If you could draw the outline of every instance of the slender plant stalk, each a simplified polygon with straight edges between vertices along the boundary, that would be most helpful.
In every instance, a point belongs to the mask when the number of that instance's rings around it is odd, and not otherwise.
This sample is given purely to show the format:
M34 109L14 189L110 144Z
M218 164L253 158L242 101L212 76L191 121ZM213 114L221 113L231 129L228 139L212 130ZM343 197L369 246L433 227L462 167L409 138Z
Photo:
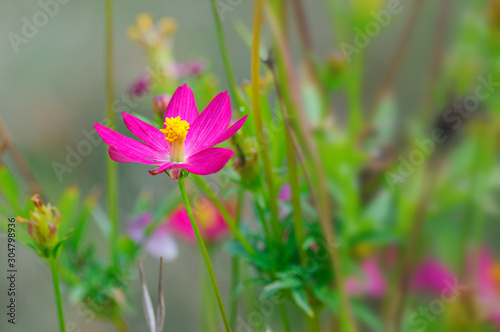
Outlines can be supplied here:
M114 64L113 59L114 55L113 46L113 0L105 0L105 32L106 54L106 91L107 107L106 116L108 127L114 130L115 126L114 97ZM108 214L111 224L110 249L113 259L116 263L117 258L117 254L116 250L119 224L118 207L118 172L117 163L113 161L108 157L107 159L107 192Z
M251 60L252 102L253 100L253 117L257 135L257 140L259 144L260 155L262 156L269 194L269 202L271 214L271 225L276 239L280 239L280 227L278 223L278 210L276 189L273 171L264 132L262 115L260 101L260 85L259 78L260 58L259 60L261 26L262 22L263 0L256 0L254 7L253 32L252 37Z
M183 200L185 206L198 243L201 251L209 274L212 287L214 291L219 309L226 331L231 331L229 323L218 287L208 253L202 238L192 211L191 205L185 188L184 180L181 176L178 181L179 186Z
M316 191L317 201L317 206L320 217L320 222L324 237L328 245L331 265L335 275L335 281L340 300L340 318L342 330L350 332L357 330L356 325L352 316L350 306L349 300L344 288L344 281L341 260L336 243L336 235L332 226L331 210L326 185L326 176L319 156L315 148L303 105L300 99L300 89L297 84L296 76L294 72L289 49L273 13L269 6L266 6L266 12L269 23L277 42L278 48L278 62L284 64L279 81L284 100L290 119L294 118L298 115L300 121L293 121L296 127L296 131L301 143L305 144L305 150L311 159L310 167L314 172L317 188L312 189Z
M427 171L429 177L421 189L413 222L411 229L408 235L408 248L402 257L402 261L400 265L400 278L398 282L396 291L392 300L392 304L390 308L391 312L390 317L393 321L394 332L398 332L402 331L402 323L406 301L408 296L411 277L418 261L417 247L420 242L422 230L428 206L432 197L433 192L438 180L440 172L444 164L443 158L435 161L436 164L430 165Z
M284 303L283 303L279 305L280 314L282 322L283 330L285 332L291 332L290 324L289 322L287 313L286 308Z
M59 322L60 332L66 332L65 323L63 309L62 299L59 284L59 280L57 268L56 263L54 258L50 258L49 261L52 275L54 291L57 309Z
M200 274L201 278L202 295L201 308L202 312L201 315L202 331L207 332L217 332L219 328L219 321L217 315L216 303L214 303L213 295L210 289L210 279L208 274L205 270L204 272ZM213 257L213 249L209 246L207 249L208 255ZM201 269L204 269L204 263L202 259Z
M399 68L405 57L409 44L411 40L411 36L416 25L417 20L423 4L425 0L418 0L414 2L410 18L407 21L398 44L398 46L390 62L390 66L378 89L375 95L375 98L368 108L367 117L369 123L373 117L376 110L383 98L385 94L391 87L396 77Z
M125 322L121 316L118 316L117 318L113 320L113 324L115 328L116 328L118 332L130 332L129 328L128 327Z
M236 322L238 311L238 298L235 294L235 291L238 285L240 277L240 261L239 257L233 256L231 263L231 276L230 309L230 324L232 329L235 330L236 328ZM241 220L241 217L243 205L244 191L242 190L238 192L237 202L236 217L236 225L238 226Z
M215 23L216 31L219 43L220 50L229 86L230 92L239 107L244 107L246 111L248 108L242 97L239 92L232 68L225 40L220 17L219 12L217 6L216 0L210 0Z
M226 223L233 233L233 234L238 240L245 248L249 254L255 254L255 250L248 241L242 234L239 229L237 223L217 196L210 187L201 176L196 175L192 174L193 179L200 188L207 196L217 208L223 217Z

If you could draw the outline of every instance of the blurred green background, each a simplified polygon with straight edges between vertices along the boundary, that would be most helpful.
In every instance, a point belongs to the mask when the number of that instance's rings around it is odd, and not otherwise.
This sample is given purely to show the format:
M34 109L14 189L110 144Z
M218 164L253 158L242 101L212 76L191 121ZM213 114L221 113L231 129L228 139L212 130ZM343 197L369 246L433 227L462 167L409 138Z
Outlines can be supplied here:
M2 35L0 42L0 116L38 181L49 197L58 198L66 186L75 183L86 193L95 187L104 189L106 148L102 142L76 167L59 181L53 169L53 161L64 163L68 147L75 148L84 137L83 131L91 131L93 122L102 120L105 112L104 33L104 3L97 1L71 1L59 7L58 13L15 53L7 35L12 32L20 35L24 16L30 20L41 8L37 1L11 1L1 0L0 5L0 28ZM115 2L115 72L117 96L126 91L145 69L147 60L142 51L125 37L126 28L134 23L138 13L149 12L156 18L167 16L175 18L179 26L175 43L175 55L178 60L202 58L217 75L223 88L227 88L208 0L160 1L137 1L124 0ZM0 331L56 331L57 324L49 271L28 248L17 245L18 271L18 298L17 323L14 327L7 323L2 309ZM199 331L199 281L200 261L197 247L180 242L179 259L164 266L164 282L166 309L166 331ZM408 117L416 110L425 79L432 39L440 1L426 1L415 30L406 57L397 77L395 94L399 112ZM365 105L372 99L382 75L387 69L401 32L410 11L408 3L404 1L404 12L395 18L367 48L366 70L363 91ZM142 189L147 188L158 196L172 189L175 184L166 177L150 177L142 164L120 165L120 202L123 225L130 207ZM252 1L247 0L223 14L223 24L236 77L239 82L250 78L250 50L234 30L233 21L240 20L250 27ZM306 1L306 6L317 56L322 59L338 48L332 37L329 10L325 1ZM66 300L65 313L68 322L76 322L79 328L73 331L114 331L110 325L83 316ZM138 278L130 283L135 308L125 319L133 331L145 330L145 321L141 306ZM227 298L229 275L229 256L220 250L214 261L215 269L223 294ZM453 41L462 18L466 15L464 1L456 1L451 8L451 24L445 39L447 45ZM151 290L156 283L158 264L156 260L147 257L144 263ZM296 26L291 30L295 61L301 61ZM150 99L146 99L133 111L149 116L151 111ZM5 271L4 243L1 243L0 271ZM6 295L6 283L4 277L0 283L0 299ZM341 110L345 102L339 97L334 103ZM125 132L123 122L118 118L118 132ZM97 239L101 237L97 228L92 224ZM8 157L4 162L13 166ZM490 234L494 241L496 232ZM197 105L201 110L206 105ZM230 1L220 0L230 5Z

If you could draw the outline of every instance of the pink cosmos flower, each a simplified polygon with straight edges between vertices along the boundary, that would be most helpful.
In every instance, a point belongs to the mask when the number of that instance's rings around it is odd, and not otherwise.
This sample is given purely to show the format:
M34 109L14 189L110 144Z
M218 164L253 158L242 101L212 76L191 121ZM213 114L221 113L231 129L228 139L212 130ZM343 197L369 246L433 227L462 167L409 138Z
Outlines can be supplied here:
M196 221L200 229L201 234L204 240L208 242L215 242L225 237L228 233L229 229L224 219L214 204L205 198L204 198L194 203L193 209ZM197 241L186 210L184 206L182 206L173 211L173 212L169 218L168 225L170 229L180 237L187 241L192 242Z
M122 112L124 121L129 130L145 143L140 142L122 135L96 122L95 128L99 135L109 147L109 154L112 160L125 163L139 163L157 166L157 168L148 172L152 175L168 172L172 179L177 180L183 169L194 174L205 175L215 173L222 169L233 155L233 151L229 149L213 147L232 137L244 124L247 116L240 119L235 124L228 128L231 118L231 109L229 96L224 91L215 97L201 114L198 113L192 91L186 84L176 90L169 103L165 113L163 129L158 129L129 114Z
M369 258L364 261L361 265L361 275L352 276L348 277L345 283L346 288L347 292L353 295L367 295L373 297L379 297L384 295L386 291L386 283L383 275L378 265L376 260L373 258Z
M178 249L177 244L171 230L170 230L166 224L162 224L155 229L155 232L150 235L149 238L145 239L145 230L153 221L153 216L149 213L145 213L132 219L132 220L127 226L127 232L131 239L138 243L142 243L145 250L147 252L151 255L158 258L163 256L166 261L174 260L178 255Z

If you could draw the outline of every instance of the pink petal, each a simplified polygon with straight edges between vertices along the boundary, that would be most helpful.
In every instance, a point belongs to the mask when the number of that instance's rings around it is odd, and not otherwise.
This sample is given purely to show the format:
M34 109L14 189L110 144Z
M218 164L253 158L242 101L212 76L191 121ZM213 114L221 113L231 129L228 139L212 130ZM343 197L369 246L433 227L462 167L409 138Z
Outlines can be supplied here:
M177 88L168 104L165 114L165 118L168 118L180 116L181 120L185 120L191 125L194 123L198 116L198 111L196 107L194 96L192 90L185 84Z
M195 121L191 126L186 138L186 155L194 154L201 149L195 147L197 146L206 148L209 143L214 141L214 138L221 136L227 128L231 119L231 108L229 96L228 96L226 91L217 95Z
M180 163L170 162L166 162L159 167L159 168L149 171L149 173L152 175L157 175L171 169L184 168L182 167L186 164Z
M175 210L170 217L168 223L168 227L175 233L180 237L187 241L191 242L195 242L196 240L195 234L192 227L186 210L183 206Z
M194 155L188 157L185 164L182 164L185 169L190 172L195 174L202 175L206 175L215 173L221 170L233 155L234 152L232 150L223 148L211 148L202 151Z
M159 165L163 163L163 161L153 161L146 159L136 157L132 158L131 158L117 150L116 147L112 146L108 149L108 153L110 157L113 161L125 163L139 163L155 165Z
M197 144L196 146L192 147L190 152L191 154L195 154L200 151L207 148L212 147L221 143L233 136L243 125L245 122L248 115L246 115L240 119L231 126L215 139L204 144Z
M366 295L374 297L379 297L385 294L386 288L386 283L384 278L381 272L375 259L366 259L361 266L362 276L352 276L348 277L345 283L346 291L351 294L356 295Z
M165 138L165 135L156 128L141 120L129 114L122 112L123 118L126 125L128 129L145 143L150 146L156 150L164 152L167 154L169 153L169 149L168 144Z
M96 122L94 127L105 143L114 148L113 153L116 156L125 157L130 162L149 163L152 161L158 161L167 160L168 155L154 149L149 146L122 135Z

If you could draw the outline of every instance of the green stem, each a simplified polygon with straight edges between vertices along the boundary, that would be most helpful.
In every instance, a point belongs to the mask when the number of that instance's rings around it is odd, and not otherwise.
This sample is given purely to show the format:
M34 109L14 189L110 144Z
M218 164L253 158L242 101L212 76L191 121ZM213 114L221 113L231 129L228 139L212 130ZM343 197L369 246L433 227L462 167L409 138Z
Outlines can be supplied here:
M107 109L106 116L108 128L109 127L113 129L115 126L114 98L114 80L113 73L114 69L113 58L113 0L105 0L105 33L106 55L106 89ZM119 224L118 221L118 180L117 163L113 161L108 157L107 159L107 198L109 219L111 223L110 250L114 261L116 262L117 258L117 254L116 250Z
M193 179L200 188L207 196L217 208L223 217L233 234L245 248L250 255L256 254L255 250L248 241L242 234L239 229L237 223L217 196L210 187L201 176L196 175L192 174Z
M55 260L54 258L50 258L49 261L53 280L53 284L55 296L58 315L60 330L61 332L65 332L66 331L65 326L63 309L62 300L59 284L59 280L58 273L56 265Z
M207 332L217 332L219 327L218 326L217 311L215 307L214 299L210 290L210 279L208 273L205 271L200 273L201 277L202 294L201 308L202 312L201 313L202 331ZM209 254L213 254L213 250L208 246L207 250ZM201 266L202 271L205 266ZM203 259L200 263L204 264Z
M285 304L281 304L279 305L280 315L282 320L283 330L285 332L290 332L291 330L286 309Z
M238 298L235 294L235 291L238 285L240 277L240 259L234 255L231 262L231 276L230 309L230 323L232 330L236 329L236 322L238 311ZM236 219L236 225L240 225L239 224L241 220L241 216L243 205L244 192L242 189L238 194L237 202Z
M226 331L231 331L229 323L224 307L218 287L210 260L209 256L199 230L195 219L192 210L187 193L185 187L184 180L181 176L178 181L179 186L185 207L189 217L194 232L205 262L210 278L211 283L216 297L217 302L220 312Z
M118 316L117 318L113 320L113 324L117 331L120 332L130 332L129 328L128 327L125 322L121 316Z
M263 5L263 0L255 0L252 41L251 58L251 72L252 90L253 112L253 117L256 130L260 153L262 157L269 193L269 202L271 214L271 225L273 229L275 238L280 240L280 227L278 223L278 212L277 197L273 170L265 137L263 125L263 121L260 102L260 90L259 75L260 61L259 57L260 45L260 39Z
M238 107L244 107L246 111L248 108L246 104L243 100L239 92L232 68L225 40L220 17L216 2L216 0L210 0L215 23L216 31L219 43L220 50L229 86L230 93L236 101Z

